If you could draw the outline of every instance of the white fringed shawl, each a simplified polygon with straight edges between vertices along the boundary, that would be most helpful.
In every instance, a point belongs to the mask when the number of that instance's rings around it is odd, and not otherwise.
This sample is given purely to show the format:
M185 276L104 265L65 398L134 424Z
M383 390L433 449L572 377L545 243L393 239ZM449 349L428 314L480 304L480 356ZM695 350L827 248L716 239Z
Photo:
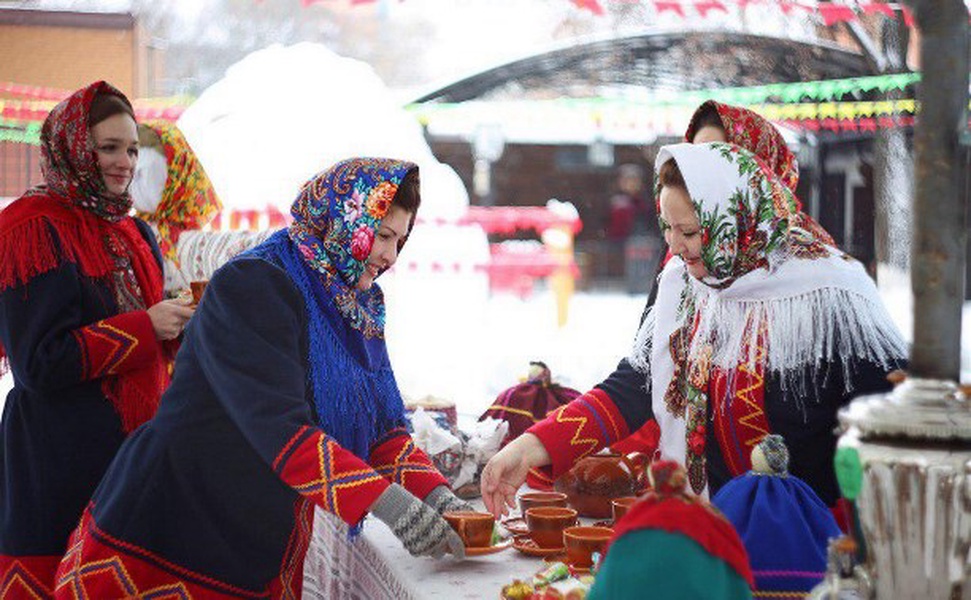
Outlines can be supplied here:
M764 321L765 373L779 378L788 402L820 401L813 386L815 371L826 363L843 365L847 392L851 392L851 366L862 359L891 368L892 362L906 356L907 347L878 295L876 287L860 263L831 248L829 257L812 260L792 258L779 262L773 272L762 268L740 277L729 287L718 291L688 276L681 258L673 257L659 278L657 302L649 312L638 332L629 362L648 377L653 410L661 430L661 452L664 457L684 462L686 450L684 417L676 417L667 410L664 397L674 373L669 337L683 325L683 316L678 314L683 294L690 294L695 302L698 326L689 348L689 356L696 356L706 340L713 342L712 364L729 371L746 362L755 367L755 353L743 351L757 347L758 328L745 326L749 323ZM813 375L805 376L807 366Z
M906 346L862 265L837 249L823 245L810 234L792 226L795 203L790 191L749 151L729 144L680 144L662 147L656 162L658 168L669 159L677 162L707 241L703 253L707 273L702 281L689 276L681 258L673 257L659 276L657 300L642 324L629 360L635 369L647 375L654 413L661 430L660 448L663 456L687 464L686 417L673 414L664 399L676 370L669 340L691 317L694 326L686 350L686 365L703 364L710 354L711 366L731 372L743 365L756 369L756 351L766 351L762 367L766 376L777 378L784 392L784 400L804 408L806 402L818 402L817 377L822 366L842 365L848 393L852 389L852 367L863 360L889 368L906 354ZM741 241L758 237L767 242L760 246ZM752 229L739 231L742 222ZM693 316L684 308L694 305ZM747 272L738 265L752 265Z

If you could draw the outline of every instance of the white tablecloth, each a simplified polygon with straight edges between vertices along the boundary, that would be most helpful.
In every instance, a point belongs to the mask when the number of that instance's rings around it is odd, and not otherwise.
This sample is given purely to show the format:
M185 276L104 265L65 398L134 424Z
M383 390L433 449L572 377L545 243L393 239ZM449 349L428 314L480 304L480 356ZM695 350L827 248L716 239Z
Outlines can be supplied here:
M426 557L412 557L384 523L372 517L367 518L362 534L352 541L348 539L346 526L335 517L318 508L315 513L313 537L305 562L304 598L380 600L440 599L497 599L502 587L516 579L528 581L545 566L541 558L527 557L512 547L494 554L468 558L462 562L449 557L437 560ZM480 501L475 503L482 510ZM563 589L573 587L569 583Z

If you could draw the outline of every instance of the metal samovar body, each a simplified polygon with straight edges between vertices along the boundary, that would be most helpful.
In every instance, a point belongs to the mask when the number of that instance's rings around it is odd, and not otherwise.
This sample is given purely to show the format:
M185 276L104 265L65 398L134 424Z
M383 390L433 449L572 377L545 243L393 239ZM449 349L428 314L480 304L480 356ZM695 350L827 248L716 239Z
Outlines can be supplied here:
M889 394L866 396L856 400L838 416L845 432L838 441L838 459L845 471L855 472L856 507L865 545L865 568L874 594L877 599L971 600L971 411L964 395L955 384L940 380L908 379ZM847 468L847 463L855 463L855 468Z

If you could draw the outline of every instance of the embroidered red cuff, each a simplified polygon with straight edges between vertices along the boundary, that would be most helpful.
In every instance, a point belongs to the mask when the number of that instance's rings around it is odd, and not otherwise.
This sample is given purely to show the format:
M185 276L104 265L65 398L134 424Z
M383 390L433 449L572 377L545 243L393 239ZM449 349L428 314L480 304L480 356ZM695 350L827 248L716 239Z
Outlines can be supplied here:
M74 330L72 333L79 347L81 359L81 380L89 380L119 374L149 366L159 360L161 347L156 338L150 317L146 311L135 311L120 314Z
M426 453L416 446L412 437L403 429L396 429L372 448L369 462L379 473L391 482L400 484L417 497L424 499L436 486L448 484Z
M357 524L364 516L371 505L389 485L388 481L362 460L338 444L336 440L317 429L303 426L284 447L274 461L273 468L283 481L298 492L351 525Z
M531 427L527 431L537 436L544 445L552 460L552 479L558 477L565 472L578 460L628 435L628 429L625 420L607 393L599 389L593 389L554 412L544 420Z

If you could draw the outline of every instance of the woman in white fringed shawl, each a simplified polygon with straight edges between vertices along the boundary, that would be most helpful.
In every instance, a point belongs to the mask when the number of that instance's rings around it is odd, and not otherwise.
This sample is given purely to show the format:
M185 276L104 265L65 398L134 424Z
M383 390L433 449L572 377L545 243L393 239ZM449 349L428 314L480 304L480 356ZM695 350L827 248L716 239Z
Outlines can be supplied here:
M530 468L551 464L555 478L578 459L618 440L652 417L660 424L660 455L685 464L691 489L698 494L713 493L731 478L751 469L750 451L768 433L782 434L791 449L791 473L807 482L829 506L839 498L833 470L836 411L857 395L889 389L885 374L904 365L907 348L861 264L795 224L796 204L792 193L758 157L739 146L723 143L670 145L661 149L657 159L660 222L673 256L659 277L657 301L641 325L629 362L644 376L651 403L588 393L536 425L492 459L483 473L483 496L491 511L502 512Z

